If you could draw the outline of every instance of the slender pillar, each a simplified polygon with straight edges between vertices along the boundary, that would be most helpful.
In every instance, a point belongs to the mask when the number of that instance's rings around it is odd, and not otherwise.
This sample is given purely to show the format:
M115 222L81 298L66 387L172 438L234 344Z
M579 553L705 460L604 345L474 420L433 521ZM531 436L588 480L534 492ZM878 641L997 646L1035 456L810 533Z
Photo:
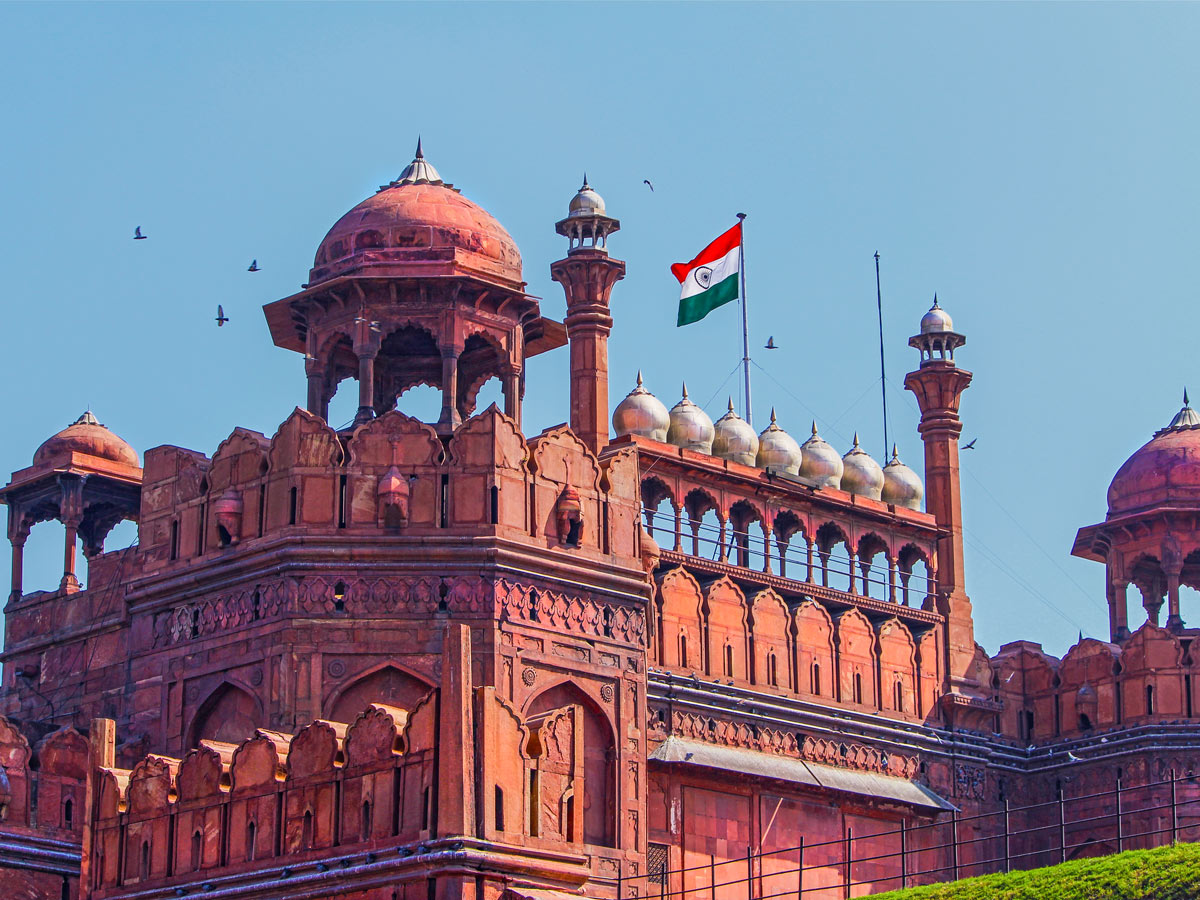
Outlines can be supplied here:
M521 421L520 373L515 371L504 374L503 379L503 389L505 405L505 414L516 421L519 430Z
M724 563L728 561L727 546L727 532L728 524L726 518L721 518L720 522L719 537L719 561Z
M886 557L888 568L888 600L893 604L897 603L897 593L896 578L898 561L894 558Z
M771 550L773 531L771 527L764 523L762 526L763 531L764 549L764 564L763 571L768 574L772 572L771 554Z
M375 417L374 404L374 371L376 352L373 348L369 349L364 348L359 353L359 406L355 416L355 424L359 425L369 421Z
M1167 592L1168 614L1166 627L1173 631L1183 630L1184 624L1180 614L1180 601L1179 594L1181 571L1173 569L1167 573L1166 581L1167 585Z
M682 552L682 519L683 509L682 505L677 505L674 508L674 549L677 552Z
M1110 616L1110 639L1114 642L1120 642L1129 638L1127 603L1127 594L1128 582L1121 578L1109 566L1108 601Z
M78 529L83 519L83 480L76 476L60 476L61 494L59 519L65 526L64 561L64 573L60 583L60 591L67 593L77 592L80 588L76 573L76 557L78 538Z
M23 549L30 530L26 527L17 532L11 539L12 549L11 583L10 600L19 600L23 595Z
M458 367L458 362L461 349L451 346L442 349L442 361L443 365L442 382L442 408L438 425L452 429L458 427L461 423L462 419L457 407Z

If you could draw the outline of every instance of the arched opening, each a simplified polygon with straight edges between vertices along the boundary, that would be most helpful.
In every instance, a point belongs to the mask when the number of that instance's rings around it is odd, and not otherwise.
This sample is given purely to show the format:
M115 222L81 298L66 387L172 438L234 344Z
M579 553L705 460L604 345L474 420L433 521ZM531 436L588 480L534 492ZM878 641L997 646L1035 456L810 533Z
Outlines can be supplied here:
M1145 687L1145 703L1146 715L1150 716L1155 714L1155 691L1153 685L1147 684Z
M351 722L373 702L410 710L431 690L431 685L397 667L387 666L353 681L338 693L328 710L327 719L338 722Z
M473 414L475 410L487 408L479 395L480 391L493 381L497 384L492 389L499 398L498 407L504 409L502 386L498 377L507 361L504 352L495 341L479 332L466 338L458 363L458 395L455 402L464 419Z
M759 569L765 568L765 554L769 549L765 543L765 531L761 528L763 521L761 513L749 503L743 500L736 503L731 507L729 515L729 544L725 555L738 566ZM757 522L759 537L754 537L751 532Z
M301 844L302 849L311 849L313 845L314 830L314 817L311 810L306 810L303 817L302 827Z
M543 805L552 801L565 810L567 799L581 797L583 805L582 815L583 843L615 847L616 785L614 735L607 719L590 698L574 685L567 683L552 687L535 698L528 708L527 718L569 707L581 708L583 734L574 736L576 741L582 738L583 758L582 785L577 772L575 783L557 798L543 798ZM567 830L564 826L562 833L567 837Z
M150 846L149 841L143 839L140 849L139 880L144 880L148 878L150 873Z
M809 542L803 530L801 521L797 515L789 510L784 510L776 516L773 526L773 531L776 548L776 568L780 576L800 580L808 580L812 577L809 568Z
M853 702L861 705L863 702L863 692L862 675L858 672L853 673Z
M922 607L935 590L927 560L922 550L914 545L909 544L902 548L897 558L898 594L895 600L905 606Z
M430 384L418 384L407 388L398 396L395 407L408 416L422 422L433 423L439 420L442 404L442 394L440 388Z
M733 647L727 643L724 645L723 658L724 673L726 677L733 677L734 673L734 652Z
M684 504L691 536L691 554L715 560L724 560L723 531L721 519L718 513L715 500L706 492L699 490L692 490L685 499Z
M889 579L889 567L887 547L881 538L873 534L867 534L860 539L857 557L859 571L861 576L859 594L883 602L890 600Z
M504 790L498 785L494 785L494 826L496 831L501 832L505 831L504 804Z
M235 744L252 737L263 722L261 707L258 700L246 691L229 683L224 683L213 692L200 706L193 721L188 746L193 747L198 746L200 741L205 739Z
M810 671L810 692L814 695L820 696L822 692L821 687L821 671L819 663L813 661Z
M820 560L821 582L823 586L848 591L853 589L854 575L851 566L849 545L847 536L837 524L828 522L821 525L816 531L816 548Z
M344 612L347 590L344 582L339 581L335 584L333 593L334 605L335 612Z
M686 633L681 632L679 636L679 662L681 668L689 668L688 647L687 637Z
M893 689L893 709L898 712L904 713L903 690L903 684L901 680L897 679L894 684Z
M358 410L359 402L359 394L356 381L343 381L335 386L333 395L329 398L327 422L337 430L342 430L352 425Z
M670 491L662 481L656 478L649 478L642 481L641 494L643 517L647 532L661 547L672 549L676 546L675 533L676 528L675 511Z
M778 682L777 659L774 652L769 652L767 659L767 677L768 685L774 687L778 687Z
M255 820L251 819L247 824L245 841L246 839L245 856L246 860L251 861L255 860L256 856L256 844L257 828Z
M360 833L362 840L370 840L373 836L372 804L369 799L363 802L361 810Z
M191 871L198 871L201 867L202 857L203 833L198 829L193 832L191 840Z

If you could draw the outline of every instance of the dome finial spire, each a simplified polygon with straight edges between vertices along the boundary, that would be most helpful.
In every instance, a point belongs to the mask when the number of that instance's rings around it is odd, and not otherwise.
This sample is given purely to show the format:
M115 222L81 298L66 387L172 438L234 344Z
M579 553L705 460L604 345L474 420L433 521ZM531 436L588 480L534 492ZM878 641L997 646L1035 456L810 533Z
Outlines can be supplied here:
M586 170L583 174L582 186L581 186L580 190L586 190L590 188L588 181Z
M425 158L423 152L422 139L419 135L414 158L395 181L385 186L381 190L391 187L408 184L423 184L446 185L438 172Z
M1183 402L1185 407L1189 407L1189 402L1188 391L1185 385L1183 393Z
M637 387L643 387L643 378L642 371L639 369L637 372L636 383Z
M940 309L938 298L936 291L935 292L933 302L932 309Z
M424 158L422 147L422 139L419 134L415 155L415 159L419 160Z

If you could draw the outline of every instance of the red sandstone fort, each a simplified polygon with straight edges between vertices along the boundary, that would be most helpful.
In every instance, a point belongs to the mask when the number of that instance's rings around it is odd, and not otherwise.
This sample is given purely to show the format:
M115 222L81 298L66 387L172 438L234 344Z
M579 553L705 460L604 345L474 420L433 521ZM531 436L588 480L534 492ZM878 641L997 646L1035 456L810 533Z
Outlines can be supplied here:
M1110 640L1083 639L1060 660L1021 640L989 657L976 642L964 573L959 476L960 399L973 377L957 363L966 339L936 302L910 341L917 365L904 381L920 405L924 479L895 457L882 467L856 444L843 457L815 432L802 445L774 422L759 435L731 410L714 424L686 395L670 411L641 384L610 410L608 356L612 294L625 269L607 247L620 224L586 183L556 226L569 248L549 269L566 293L566 321L547 320L523 283L521 254L501 224L441 178L420 152L402 175L340 218L321 243L304 289L264 307L274 343L304 356L308 398L268 436L237 427L211 454L167 445L138 452L88 414L44 442L2 491L13 557L0 691L0 899L196 897L381 900L561 900L566 897L843 898L911 884L1200 837L1200 661L1178 605L1181 584L1200 589L1200 417L1186 406L1119 470L1109 489L1107 519L1080 531L1073 553L1106 565ZM527 358L566 346L570 357L570 423L528 436L520 426ZM55 520L65 529L65 570L56 591L24 592L21 554L30 529ZM396 409L397 397L418 384L441 390L439 420L422 423ZM345 378L358 380L358 414L339 431L326 422L330 398ZM123 519L138 523L136 545L107 552L105 537ZM504 406L476 409L481 385L498 377ZM73 571L79 541L88 561L86 589ZM1129 618L1131 584L1147 614Z

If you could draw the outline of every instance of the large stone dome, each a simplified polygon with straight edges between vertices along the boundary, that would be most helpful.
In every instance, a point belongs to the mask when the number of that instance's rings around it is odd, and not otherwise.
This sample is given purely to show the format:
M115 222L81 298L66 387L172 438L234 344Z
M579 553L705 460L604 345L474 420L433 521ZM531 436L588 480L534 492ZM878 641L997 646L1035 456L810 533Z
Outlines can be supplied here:
M91 412L87 411L69 426L46 440L36 451L33 458L34 465L46 465L74 453L95 457L135 467L139 466L138 455L131 445L97 421Z
M380 274L397 275L410 268L414 275L423 275L423 263L443 262L451 257L459 268L518 287L522 281L521 257L514 240L497 220L440 178L436 170L424 158L419 145L416 157L396 181L390 183L343 215L331 228L319 246L308 282L314 285L341 275L378 270Z
M1124 463L1113 478L1108 491L1109 516L1160 506L1183 505L1200 507L1200 417L1189 407L1185 396L1185 405L1168 426L1160 431Z

